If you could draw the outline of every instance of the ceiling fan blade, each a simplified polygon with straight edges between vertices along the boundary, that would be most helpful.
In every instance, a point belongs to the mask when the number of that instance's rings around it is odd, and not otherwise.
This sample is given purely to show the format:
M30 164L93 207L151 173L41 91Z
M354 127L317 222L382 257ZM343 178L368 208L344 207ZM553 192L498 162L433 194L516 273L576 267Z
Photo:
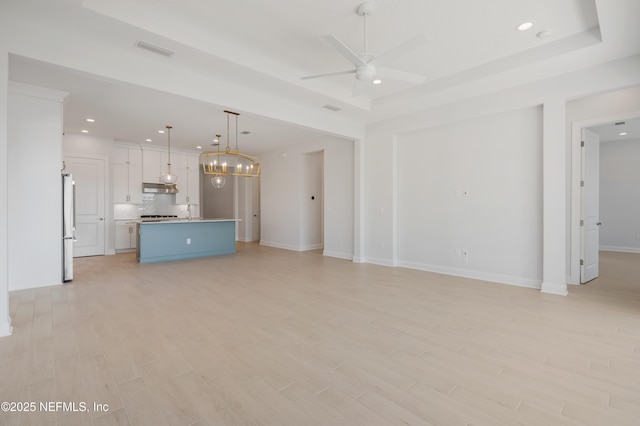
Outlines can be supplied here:
M352 96L353 97L358 97L364 95L365 90L368 83L363 82L357 79L356 78Z
M377 67L376 76L383 79L387 78L392 80L403 81L415 84L422 84L426 79L426 77L421 75L411 73L394 69L382 67Z
M340 71L327 73L315 75L301 77L302 80L324 77L336 75L348 74L352 74L356 72L356 70L348 70L344 71Z
M420 34L405 41L381 54L376 57L376 63L390 63L401 57L406 55L412 51L417 49L427 44L428 40L424 34Z
M322 36L326 41L339 51L343 56L356 66L366 65L367 63L335 36L333 34Z

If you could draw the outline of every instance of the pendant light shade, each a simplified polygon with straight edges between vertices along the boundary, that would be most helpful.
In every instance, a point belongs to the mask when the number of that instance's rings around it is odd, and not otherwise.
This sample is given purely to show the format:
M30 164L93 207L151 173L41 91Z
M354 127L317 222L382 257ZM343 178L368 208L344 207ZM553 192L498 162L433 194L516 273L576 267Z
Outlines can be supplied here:
M173 173L171 167L171 157L170 159L171 151L171 138L170 134L172 126L168 125L164 127L166 127L168 136L168 158L167 169L165 173L160 176L160 181L168 185L175 184L178 178L177 174Z
M211 178L211 183L213 187L217 189L221 189L225 185L226 181L226 176L222 175L215 175L215 176Z

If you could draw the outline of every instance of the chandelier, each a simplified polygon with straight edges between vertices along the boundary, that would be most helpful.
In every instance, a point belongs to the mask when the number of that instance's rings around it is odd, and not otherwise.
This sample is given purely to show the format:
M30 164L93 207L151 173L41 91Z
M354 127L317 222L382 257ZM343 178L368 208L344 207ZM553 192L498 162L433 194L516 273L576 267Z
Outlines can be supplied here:
M216 151L202 152L201 159L204 174L208 175L212 175L211 184L216 188L222 188L225 184L229 176L252 177L260 177L260 158L246 154L240 152L238 146L238 119L239 113L226 110L227 118L227 143L225 151L221 151L219 145ZM235 150L232 151L230 145L230 126L231 116L234 116L235 134Z

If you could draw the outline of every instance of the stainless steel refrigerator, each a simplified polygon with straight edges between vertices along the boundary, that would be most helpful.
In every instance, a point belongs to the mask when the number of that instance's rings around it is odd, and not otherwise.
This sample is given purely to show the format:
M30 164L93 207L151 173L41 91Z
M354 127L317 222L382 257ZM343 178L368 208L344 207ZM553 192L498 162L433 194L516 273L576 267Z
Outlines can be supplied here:
M62 278L63 282L69 281L73 279L73 245L76 240L75 235L75 183L72 178L72 174L62 174L62 184L63 214L62 233L63 237L62 241L63 247L62 270Z

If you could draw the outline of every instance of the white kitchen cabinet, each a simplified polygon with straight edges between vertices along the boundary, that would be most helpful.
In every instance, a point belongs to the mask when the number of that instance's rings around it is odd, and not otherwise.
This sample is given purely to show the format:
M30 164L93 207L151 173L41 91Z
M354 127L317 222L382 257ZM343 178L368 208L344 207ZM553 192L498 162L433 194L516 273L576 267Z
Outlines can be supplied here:
M114 203L119 204L142 204L142 153L140 149L115 147L113 153L113 171L114 169L113 180Z
M116 224L116 228L115 249L117 250L136 249L136 224L127 222L118 221Z
M149 150L145 149L143 153L143 182L154 183L160 182L160 177L163 172L161 165L161 151Z
M199 156L191 155L179 155L177 159L178 164L178 168L177 172L178 176L178 183L179 191L176 195L175 204L199 204L200 185Z

